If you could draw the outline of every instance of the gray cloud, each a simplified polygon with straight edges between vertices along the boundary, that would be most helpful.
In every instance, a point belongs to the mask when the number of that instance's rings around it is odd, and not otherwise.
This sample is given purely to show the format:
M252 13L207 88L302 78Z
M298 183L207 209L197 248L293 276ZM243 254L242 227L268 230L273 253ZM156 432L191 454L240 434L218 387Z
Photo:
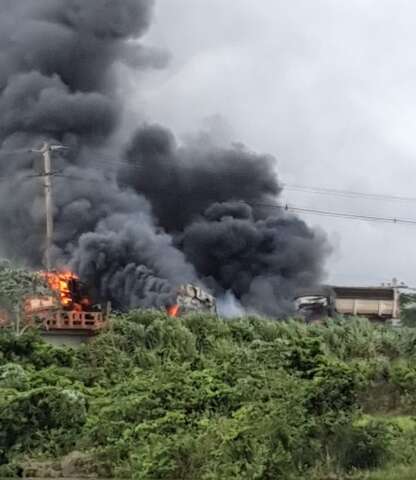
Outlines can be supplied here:
M55 160L60 174L55 177L55 220L54 257L57 265L70 266L94 286L96 300L111 300L120 308L143 306L162 306L170 302L175 288L184 281L202 283L220 295L234 295L247 309L270 314L279 314L290 311L290 301L296 288L313 284L322 278L324 261L329 249L324 234L307 226L300 218L282 211L267 211L260 203L277 199L282 190L276 175L274 159L269 155L254 153L242 145L218 146L209 133L189 137L186 143L179 143L168 129L156 125L131 126L132 138L126 147L119 149L116 139L124 104L131 100L120 96L116 72L121 63L136 67L142 76L149 66L159 68L165 65L164 44L155 48L145 47L141 40L150 24L153 2L149 0L119 0L110 2L70 0L28 0L10 5L0 18L0 39L2 71L0 97L0 137L3 147L0 173L12 180L0 184L2 243L7 254L24 260L39 269L42 261L44 219L42 194L33 172L33 157L23 153L10 162L5 150L31 147L44 140L64 143L71 148L67 155Z
M242 140L257 150L270 152L276 157L280 178L288 182L378 193L382 192L414 196L413 179L415 175L414 157L416 153L413 131L416 62L413 52L415 6L407 0L393 1L358 0L349 2L326 0L262 1L244 0L237 2L212 1L160 0L157 5L157 20L147 40L171 47L174 56L169 70L155 79L147 76L139 80L141 88L136 95L156 120L185 133L189 132L206 117L221 113L234 128L229 140ZM340 247L329 263L332 281L347 283L377 283L395 276L414 284L416 279L408 259L413 256L415 228L306 216L307 222L323 226ZM284 192L284 198L297 205L321 209L363 213L371 215L416 218L412 203L366 201ZM182 11L181 22L172 24L170 18L174 11Z

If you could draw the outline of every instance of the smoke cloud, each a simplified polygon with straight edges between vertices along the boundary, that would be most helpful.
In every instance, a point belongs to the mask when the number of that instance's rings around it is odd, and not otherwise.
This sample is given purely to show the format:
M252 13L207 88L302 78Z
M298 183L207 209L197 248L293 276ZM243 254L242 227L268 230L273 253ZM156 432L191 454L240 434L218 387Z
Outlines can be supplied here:
M120 308L141 307L161 307L171 302L176 288L186 282L201 284L223 299L224 303L271 315L283 314L291 310L291 299L296 288L310 286L323 276L323 262L329 250L324 234L310 228L301 220L280 210L265 208L264 204L276 200L281 192L273 158L252 152L242 146L216 147L202 137L179 145L172 133L157 124L138 127L129 144L120 150L114 139L122 116L123 99L117 97L116 68L121 61L131 68L162 68L168 58L166 52L138 43L150 24L153 2L149 0L23 0L18 2L1 2L0 15L0 185L2 248L9 257L16 258L36 269L42 266L44 245L44 208L41 181L33 175L39 168L39 158L26 151L45 142L62 143L71 148L65 156L54 158L54 218L55 222L54 259L57 266L70 266L94 287L96 300L111 300Z

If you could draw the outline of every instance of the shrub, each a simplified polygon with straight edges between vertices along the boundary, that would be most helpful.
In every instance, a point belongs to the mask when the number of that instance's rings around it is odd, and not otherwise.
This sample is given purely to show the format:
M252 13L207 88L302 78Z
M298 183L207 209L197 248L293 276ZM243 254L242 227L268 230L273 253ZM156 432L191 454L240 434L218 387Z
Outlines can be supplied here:
M349 425L339 429L335 435L331 450L337 464L342 470L349 471L356 469L374 469L379 468L387 464L392 457L392 444L395 437L395 430L393 426L384 422L376 421L372 421L366 425L356 426Z
M80 431L80 427L85 423L87 411L85 398L80 392L69 390L64 390L54 387L45 387L18 394L12 398L4 399L0 406L0 458L7 458L10 454L10 449L17 448L19 452L31 448L45 448L48 444L48 433L54 433L54 448L58 449L73 442L73 435Z

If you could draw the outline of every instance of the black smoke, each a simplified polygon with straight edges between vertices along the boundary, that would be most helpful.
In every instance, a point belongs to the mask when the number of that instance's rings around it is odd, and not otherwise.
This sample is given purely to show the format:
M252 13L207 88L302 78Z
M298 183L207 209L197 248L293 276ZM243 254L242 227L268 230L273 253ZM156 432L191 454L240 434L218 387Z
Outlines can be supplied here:
M3 0L0 6L0 200L1 249L5 255L23 261L32 268L40 268L43 262L44 212L41 180L33 175L39 171L39 157L26 151L45 142L62 143L71 148L66 155L54 158L55 225L54 258L57 266L70 266L94 287L97 300L112 300L119 308L163 306L170 302L175 288L185 282L201 283L219 296L237 301L247 310L275 314L289 311L294 290L318 282L322 276L322 265L329 248L324 236L294 216L263 205L276 201L281 191L272 157L254 153L242 147L218 148L200 138L181 145L168 130L156 125L140 126L125 149L118 147L115 139L122 115L123 100L117 96L116 71L121 61L131 68L162 68L168 57L167 53L138 42L150 25L153 2L149 0Z
M238 199L250 202L275 198L281 191L274 169L274 158L255 154L240 148L220 149L197 141L185 147L178 147L172 133L159 126L145 126L136 133L125 153L125 159L130 167L121 169L119 180L133 186L139 192L143 193L151 202L154 212L164 228L170 231L181 231L194 218L214 203Z
M274 168L275 163L273 158L248 151L243 148L217 149L199 142L186 146L178 146L170 132L160 126L146 126L139 130L124 153L127 164L119 174L120 182L133 187L148 198L160 224L173 237L176 244L196 270L199 278L220 297L230 291L246 309L271 314L280 314L291 310L293 293L299 287L313 284L322 277L322 262L329 248L322 233L311 229L301 220L280 210L264 206L274 204L281 191Z

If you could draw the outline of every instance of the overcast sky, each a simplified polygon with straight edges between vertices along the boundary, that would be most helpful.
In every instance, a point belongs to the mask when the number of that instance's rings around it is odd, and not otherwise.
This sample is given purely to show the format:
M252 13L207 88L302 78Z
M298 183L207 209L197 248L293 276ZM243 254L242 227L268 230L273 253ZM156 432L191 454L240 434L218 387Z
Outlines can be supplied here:
M162 71L126 75L125 79L133 109L143 118L168 125L180 138L202 129L211 129L220 141L244 142L250 149L274 155L279 176L283 182L305 185L416 197L415 185L416 173L416 56L414 46L416 42L416 2L402 0L157 0L154 25L145 39L147 43L168 49L172 56L168 67ZM326 231L335 249L327 267L331 282L371 284L390 280L394 277L416 286L416 226L381 224L309 216L303 216L309 224L318 225ZM416 202L383 202L287 192L283 197L290 203L298 206L361 214L416 219Z

